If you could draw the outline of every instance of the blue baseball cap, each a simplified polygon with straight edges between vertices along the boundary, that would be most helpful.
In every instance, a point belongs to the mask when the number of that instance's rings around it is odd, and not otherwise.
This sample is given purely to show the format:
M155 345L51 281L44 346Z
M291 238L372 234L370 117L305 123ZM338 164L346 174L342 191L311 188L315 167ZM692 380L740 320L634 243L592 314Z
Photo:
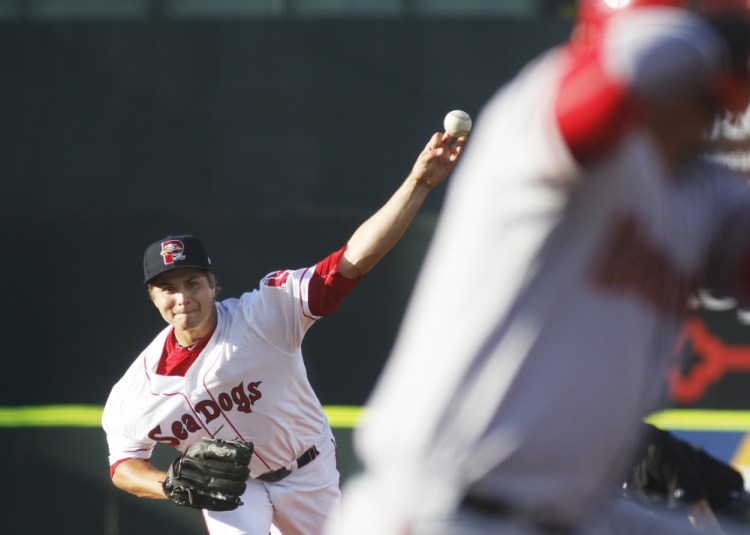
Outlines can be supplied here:
M178 268L196 268L212 272L212 263L202 243L193 235L177 235L166 237L153 243L146 248L143 259L144 275L144 283L148 283L161 274L167 271Z

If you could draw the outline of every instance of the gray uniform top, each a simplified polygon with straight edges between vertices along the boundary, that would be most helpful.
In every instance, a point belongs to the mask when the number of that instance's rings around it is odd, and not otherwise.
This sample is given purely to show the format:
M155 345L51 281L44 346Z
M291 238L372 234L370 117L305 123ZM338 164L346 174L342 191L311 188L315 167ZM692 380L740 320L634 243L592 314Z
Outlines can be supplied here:
M725 230L732 227L741 237L741 210L750 211L748 187L732 175L698 162L677 179L664 169L646 130L633 129L610 154L585 170L573 161L556 126L553 109L556 86L567 56L554 50L534 63L493 98L483 110L449 187L443 213L388 365L374 393L356 442L368 472L344 497L344 519L359 518L359 534L384 533L401 518L434 518L450 510L466 490L563 523L576 524L610 498L637 442L641 417L660 407L660 383L689 294L716 258L730 267L748 240L736 240ZM675 16L675 26L700 34L708 30L693 18L671 12L660 20ZM378 502L378 514L368 514L368 503Z

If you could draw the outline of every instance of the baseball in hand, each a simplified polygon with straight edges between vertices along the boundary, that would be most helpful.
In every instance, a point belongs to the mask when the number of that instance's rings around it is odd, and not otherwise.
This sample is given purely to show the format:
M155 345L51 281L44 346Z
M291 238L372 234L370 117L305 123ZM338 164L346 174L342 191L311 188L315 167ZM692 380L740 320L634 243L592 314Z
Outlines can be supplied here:
M444 119L444 131L454 137L459 137L466 136L472 128L472 120L467 112L460 110L453 110L446 115Z

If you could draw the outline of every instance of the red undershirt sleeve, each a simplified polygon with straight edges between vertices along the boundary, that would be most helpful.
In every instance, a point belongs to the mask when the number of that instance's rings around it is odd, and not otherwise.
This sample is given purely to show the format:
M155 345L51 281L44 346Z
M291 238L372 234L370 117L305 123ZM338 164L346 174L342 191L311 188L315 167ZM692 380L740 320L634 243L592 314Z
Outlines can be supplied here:
M579 50L569 49L572 61L569 69L561 80L555 105L555 117L563 138L575 159L584 165L604 154L618 142L632 125L637 122L639 116L637 103L624 80L617 79L606 72L598 50L584 52Z
M346 250L345 246L326 257L315 265L314 272L308 287L308 298L310 312L317 316L325 316L334 311L348 294L359 282L362 278L352 279L344 277L338 270L340 259Z
M110 478L113 478L115 472L118 466L122 463L130 459L131 458L125 458L119 460L110 466Z

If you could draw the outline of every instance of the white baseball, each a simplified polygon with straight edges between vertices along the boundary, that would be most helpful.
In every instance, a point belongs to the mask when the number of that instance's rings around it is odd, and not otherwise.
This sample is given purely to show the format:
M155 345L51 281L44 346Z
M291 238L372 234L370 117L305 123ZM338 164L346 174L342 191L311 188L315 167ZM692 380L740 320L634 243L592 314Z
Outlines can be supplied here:
M472 128L472 120L467 112L460 110L453 110L446 115L444 119L444 124L445 132L455 137L459 137L466 136Z

